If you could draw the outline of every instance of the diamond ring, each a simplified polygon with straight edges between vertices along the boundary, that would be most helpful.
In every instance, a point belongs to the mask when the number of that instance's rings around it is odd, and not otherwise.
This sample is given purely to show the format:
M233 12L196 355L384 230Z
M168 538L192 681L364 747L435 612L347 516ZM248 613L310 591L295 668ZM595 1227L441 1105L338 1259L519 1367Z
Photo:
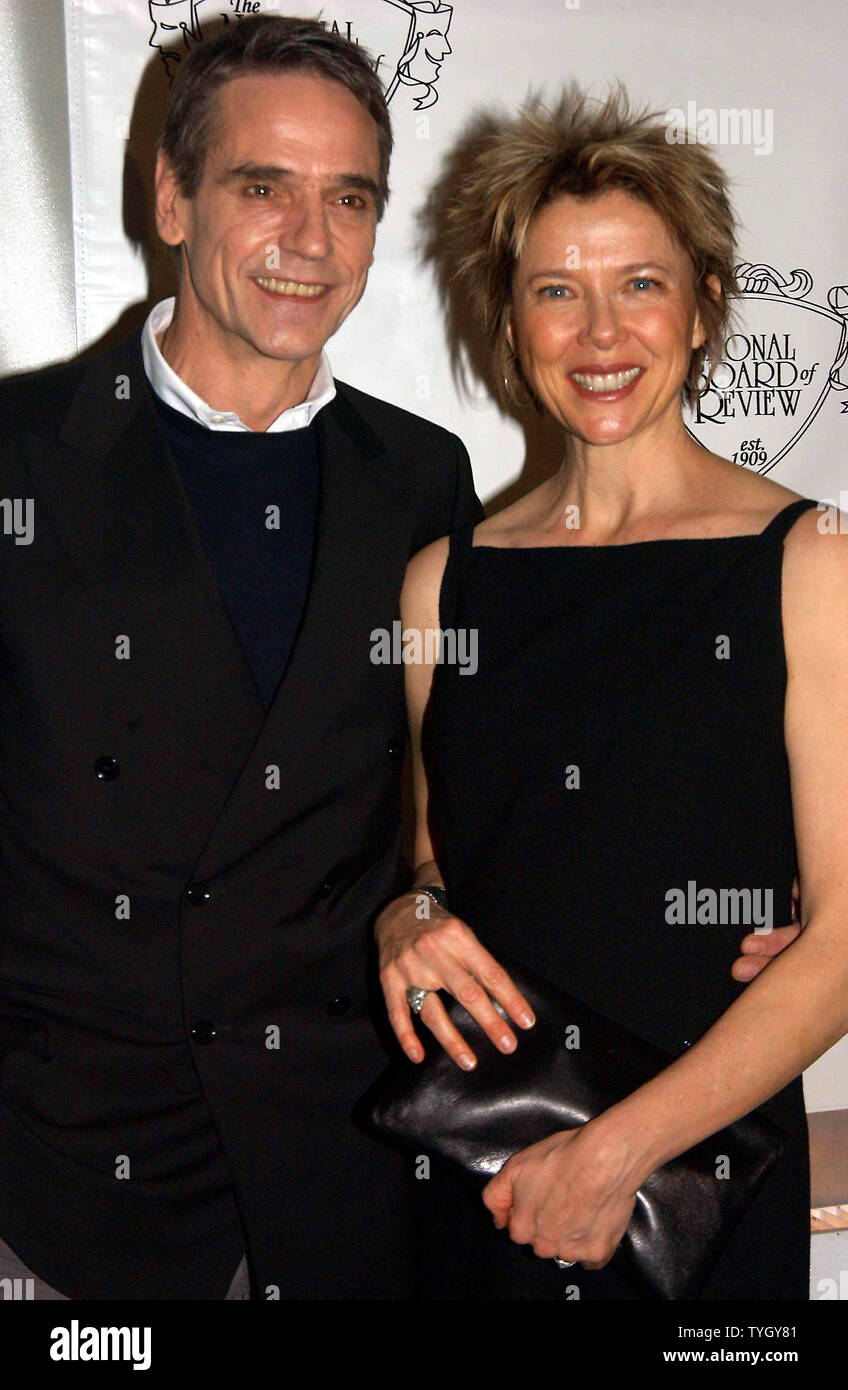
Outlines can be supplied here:
M406 995L411 1011L416 1014L420 1014L423 1003L426 997L433 990L417 987L408 987L406 991Z

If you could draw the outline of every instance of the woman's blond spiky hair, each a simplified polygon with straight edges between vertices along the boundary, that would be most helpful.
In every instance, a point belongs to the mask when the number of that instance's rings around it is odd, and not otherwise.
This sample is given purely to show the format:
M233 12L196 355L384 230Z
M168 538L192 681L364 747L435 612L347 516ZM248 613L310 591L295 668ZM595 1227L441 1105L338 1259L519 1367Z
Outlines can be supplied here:
M728 297L735 293L735 220L723 171L709 149L699 144L671 143L659 113L634 112L624 86L618 82L599 103L575 86L568 87L556 105L551 107L533 95L516 116L491 119L446 211L447 254L453 266L453 274L471 303L478 307L494 358L495 379L504 400L512 399L512 383L522 373L507 340L513 270L524 248L528 228L536 213L560 195L590 197L611 189L624 189L648 203L662 217L692 263L696 301L706 336L704 346L693 351L683 391L690 405L698 398L705 359L714 367L721 360L730 312ZM706 282L709 275L716 275L723 291L720 300L713 299Z

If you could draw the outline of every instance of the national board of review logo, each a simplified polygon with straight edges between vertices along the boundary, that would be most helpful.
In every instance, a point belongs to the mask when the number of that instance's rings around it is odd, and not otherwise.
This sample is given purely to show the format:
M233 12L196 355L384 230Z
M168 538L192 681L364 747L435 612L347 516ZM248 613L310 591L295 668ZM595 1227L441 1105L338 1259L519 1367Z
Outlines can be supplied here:
M384 82L387 103L400 96L405 96L415 111L427 110L438 101L438 81L443 63L453 50L448 35L453 15L453 5L442 0L380 0L382 8L373 12L374 32L361 40L373 56L373 66ZM279 0L145 0L153 28L148 45L158 51L171 82L184 56L204 39L204 25L234 22L252 15L281 13ZM326 16L322 8L319 19L330 30L358 45L361 41L350 19ZM386 51L379 51L382 43L386 44Z
M723 360L716 366L711 384L686 417L688 432L710 450L764 473L769 472L802 437L834 390L848 390L848 382L842 376L848 356L848 285L833 286L822 304L812 297L813 277L805 270L795 270L786 278L771 266L745 263L735 269L741 292L733 303L738 326L726 340Z

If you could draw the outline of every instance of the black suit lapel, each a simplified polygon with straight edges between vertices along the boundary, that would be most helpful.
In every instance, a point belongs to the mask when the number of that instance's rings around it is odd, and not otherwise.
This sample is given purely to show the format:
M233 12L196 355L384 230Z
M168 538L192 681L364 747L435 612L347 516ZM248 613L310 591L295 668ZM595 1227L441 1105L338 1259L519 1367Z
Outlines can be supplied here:
M321 493L311 584L301 626L283 679L269 711L270 731L280 748L307 743L326 717L327 700L362 659L362 628L356 615L367 612L368 591L379 583L380 555L374 551L381 518L386 513L384 446L340 389L336 399L317 416Z
M43 502L78 575L90 593L91 602L109 603L121 631L132 639L130 673L140 708L166 709L170 718L230 787L255 742L265 713L249 668L219 595L216 582L202 549L178 475L159 428L136 335L90 366L79 387L58 433L58 444L46 449L43 438L29 439L26 459L36 484L36 527L39 501Z

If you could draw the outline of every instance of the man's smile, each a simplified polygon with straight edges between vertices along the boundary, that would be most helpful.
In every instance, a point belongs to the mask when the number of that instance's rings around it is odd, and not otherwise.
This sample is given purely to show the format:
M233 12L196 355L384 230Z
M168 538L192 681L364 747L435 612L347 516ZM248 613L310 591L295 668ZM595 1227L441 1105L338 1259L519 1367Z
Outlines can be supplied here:
M328 290L329 286L324 284L286 280L270 277L253 277L257 285L264 290L278 296L294 296L302 298L318 298Z

